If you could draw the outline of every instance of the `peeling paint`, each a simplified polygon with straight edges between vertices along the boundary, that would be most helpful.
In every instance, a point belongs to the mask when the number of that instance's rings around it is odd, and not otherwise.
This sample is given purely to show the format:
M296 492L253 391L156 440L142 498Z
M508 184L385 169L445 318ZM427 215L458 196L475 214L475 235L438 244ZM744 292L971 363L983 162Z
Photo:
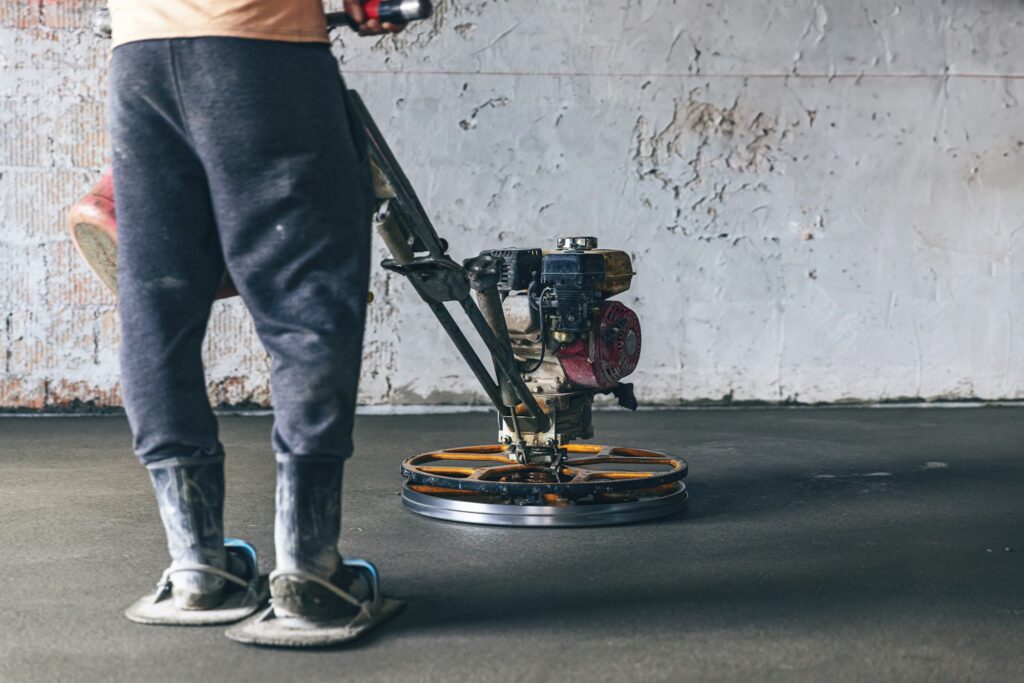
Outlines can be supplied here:
M1020 109L1024 88L1024 15L1003 0L956 3L800 0L744 5L675 0L627 0L622 3L524 5L507 0L441 0L433 18L399 35L365 40L339 30L333 43L349 85L361 91L457 260L493 246L549 246L557 234L584 233L631 252L638 275L623 302L640 312L646 353L633 379L641 402L671 405L712 397L726 402L1024 398L1022 310L1024 292L1024 120ZM99 407L118 404L116 304L78 259L64 229L64 212L92 183L107 158L103 126L107 46L90 38L87 26L97 1L33 2L0 5L0 408ZM360 399L363 404L481 403L483 397L426 307L399 277L374 268ZM270 402L269 363L239 299L217 303L204 347L211 400L221 405L264 406ZM387 255L377 242L374 262Z

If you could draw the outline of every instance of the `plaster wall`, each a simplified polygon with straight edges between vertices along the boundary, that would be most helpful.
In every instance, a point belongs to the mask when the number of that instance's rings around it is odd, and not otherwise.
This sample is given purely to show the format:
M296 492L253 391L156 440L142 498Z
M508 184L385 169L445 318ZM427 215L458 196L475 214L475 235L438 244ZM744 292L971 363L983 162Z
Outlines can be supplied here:
M536 2L441 0L434 18L395 37L368 39L339 34L334 46L348 83L363 95L457 259L496 246L547 246L559 234L591 234L632 254L638 275L623 301L639 312L644 328L644 356L633 380L642 403L717 399L815 402L907 398L1024 399L1024 109L1024 4L1018 1L861 0ZM74 253L64 225L65 210L91 185L105 162L104 102L107 47L87 30L95 2L2 1L0 14L0 408L118 404L116 305ZM377 268L365 350L361 401L368 404L469 403L483 399L441 330L407 284ZM268 364L239 300L217 303L206 347L211 398L219 404L266 404L269 400Z

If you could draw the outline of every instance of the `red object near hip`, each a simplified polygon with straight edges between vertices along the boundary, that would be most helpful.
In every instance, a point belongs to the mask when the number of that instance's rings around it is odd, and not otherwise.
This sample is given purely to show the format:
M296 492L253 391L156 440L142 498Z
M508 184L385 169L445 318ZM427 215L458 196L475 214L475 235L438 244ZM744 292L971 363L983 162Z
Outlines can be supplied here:
M72 239L83 258L108 289L117 295L117 228L112 169L108 168L91 190L71 208L69 215L69 227ZM238 293L225 272L216 299L235 297Z

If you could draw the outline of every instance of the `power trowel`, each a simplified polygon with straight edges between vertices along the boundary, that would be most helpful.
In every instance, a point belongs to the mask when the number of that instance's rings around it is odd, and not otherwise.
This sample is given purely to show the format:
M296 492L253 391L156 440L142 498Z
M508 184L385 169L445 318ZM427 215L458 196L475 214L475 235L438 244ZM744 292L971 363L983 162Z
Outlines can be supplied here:
M392 256L380 265L405 277L437 317L498 414L498 443L438 450L408 457L402 464L404 505L414 513L450 521L509 526L596 526L644 520L676 513L686 506L686 462L679 457L648 450L577 443L593 436L592 407L596 394L611 394L627 409L637 408L632 386L620 381L636 369L643 341L637 314L613 297L628 290L634 274L630 257L625 251L600 248L596 237L559 236L549 248L492 248L460 263L452 258L358 93L348 92L369 139L371 168L377 205L372 221ZM116 290L116 230L110 171L72 211L69 228L81 253L107 286ZM491 356L489 369L447 307L449 303L459 306ZM225 276L220 296L236 294Z

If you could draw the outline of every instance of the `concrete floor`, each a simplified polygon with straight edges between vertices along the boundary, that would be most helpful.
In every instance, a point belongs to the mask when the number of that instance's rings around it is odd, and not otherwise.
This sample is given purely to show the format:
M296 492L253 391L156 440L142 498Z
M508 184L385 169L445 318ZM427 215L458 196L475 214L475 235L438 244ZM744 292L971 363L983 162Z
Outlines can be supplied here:
M377 560L389 591L411 600L405 614L358 647L338 651L294 652L253 649L225 640L221 628L190 629L135 626L121 616L122 608L151 588L166 562L163 538L145 473L131 460L126 422L120 417L0 419L0 567L6 589L0 592L0 680L7 681L560 681L1024 681L1024 410L1013 408L972 409L830 409L600 413L597 426L601 442L674 450L690 459L691 508L686 516L618 528L563 530L488 528L441 523L407 514L400 506L398 464L410 452L492 440L492 419L485 414L360 418L357 437L360 451L347 470L343 550ZM269 418L224 417L222 437L229 451L228 531L252 539L266 560L272 556L273 459L268 451Z

